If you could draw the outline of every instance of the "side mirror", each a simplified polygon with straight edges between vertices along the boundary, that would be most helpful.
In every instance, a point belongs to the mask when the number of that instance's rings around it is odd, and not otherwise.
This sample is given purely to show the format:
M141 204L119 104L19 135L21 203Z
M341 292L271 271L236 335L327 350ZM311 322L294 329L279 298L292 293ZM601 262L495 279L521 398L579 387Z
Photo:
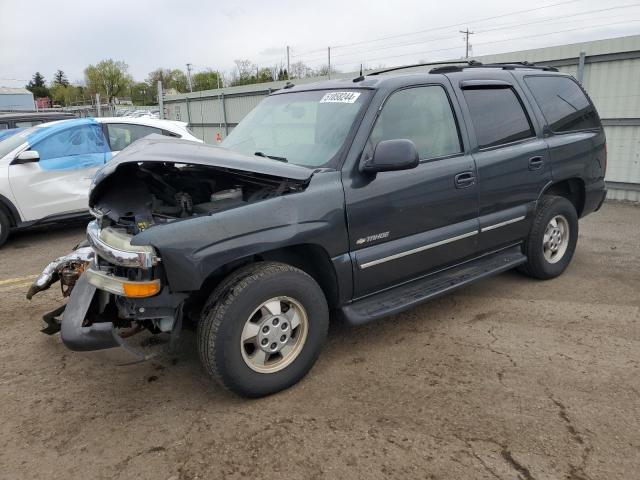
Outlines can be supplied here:
M40 160L39 153L34 150L25 150L16 156L12 163L13 164L23 164L37 162Z
M362 168L362 172L368 172L373 173L389 171L405 170L415 168L419 163L419 155L413 141L406 139L381 140L376 146L372 157L365 162Z

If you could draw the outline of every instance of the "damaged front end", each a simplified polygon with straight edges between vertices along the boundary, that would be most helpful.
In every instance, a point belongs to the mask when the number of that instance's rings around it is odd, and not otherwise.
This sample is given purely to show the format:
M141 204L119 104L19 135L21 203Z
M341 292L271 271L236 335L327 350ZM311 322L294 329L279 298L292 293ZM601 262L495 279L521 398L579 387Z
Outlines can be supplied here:
M171 334L170 345L174 345L181 330L185 304L195 291L175 291L170 288L161 254L153 245L136 245L137 236L150 229L162 229L164 225L182 222L181 227L188 230L192 218L208 216L272 198L303 190L312 174L307 168L285 165L272 160L244 158L226 151L178 141L173 143L150 137L135 143L139 146L128 153L124 151L96 174L88 202L95 219L87 226L87 241L68 255L60 258L48 265L28 291L27 299L60 280L63 297L69 297L68 304L44 315L47 326L43 331L50 334L60 331L64 343L72 350L87 351L121 346L141 360L148 358L146 354L128 345L123 339L143 331ZM289 177L266 174L268 167L279 173L292 172ZM182 162L168 161L168 157L181 158ZM245 169L235 170L236 163Z

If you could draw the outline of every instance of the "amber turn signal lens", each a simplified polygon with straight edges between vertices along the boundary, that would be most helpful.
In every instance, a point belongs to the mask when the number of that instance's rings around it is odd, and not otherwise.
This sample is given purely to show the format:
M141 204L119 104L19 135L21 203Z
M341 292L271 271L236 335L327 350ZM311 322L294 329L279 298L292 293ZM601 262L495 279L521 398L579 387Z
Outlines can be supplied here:
M160 284L159 280L155 280L148 282L134 282L130 283L126 282L123 282L124 296L128 297L139 298L152 296L156 294L160 291Z

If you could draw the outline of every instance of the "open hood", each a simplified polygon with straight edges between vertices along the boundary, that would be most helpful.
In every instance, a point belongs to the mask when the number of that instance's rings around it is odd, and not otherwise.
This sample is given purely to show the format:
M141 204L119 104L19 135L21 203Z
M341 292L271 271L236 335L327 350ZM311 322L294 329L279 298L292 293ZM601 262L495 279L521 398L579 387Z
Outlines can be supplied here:
M271 177L288 179L299 182L308 182L316 170L263 157L245 155L222 147L209 145L153 134L135 142L121 152L96 173L91 186L88 204L93 205L93 201L100 190L100 184L120 167L126 164L138 163L142 162L186 164L205 166L227 171L247 172Z

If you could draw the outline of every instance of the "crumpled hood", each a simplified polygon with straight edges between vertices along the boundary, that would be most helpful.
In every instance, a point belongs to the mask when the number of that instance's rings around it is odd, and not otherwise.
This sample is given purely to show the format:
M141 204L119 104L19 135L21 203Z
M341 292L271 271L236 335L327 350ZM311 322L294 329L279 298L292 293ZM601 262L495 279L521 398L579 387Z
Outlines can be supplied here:
M222 147L203 144L156 134L152 134L135 142L121 152L96 173L91 185L89 195L89 205L93 206L96 195L100 192L100 184L117 170L121 165L141 162L180 163L207 166L232 171L241 171L306 182L314 175L315 170L262 157L245 155Z

